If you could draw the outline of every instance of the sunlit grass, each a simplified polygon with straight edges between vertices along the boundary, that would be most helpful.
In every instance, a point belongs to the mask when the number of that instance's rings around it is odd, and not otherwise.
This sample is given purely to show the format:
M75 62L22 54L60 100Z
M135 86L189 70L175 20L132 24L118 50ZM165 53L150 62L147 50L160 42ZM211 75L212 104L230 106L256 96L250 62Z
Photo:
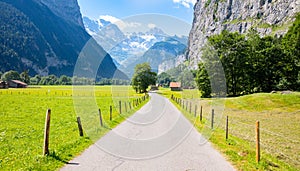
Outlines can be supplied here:
M54 170L62 166L85 149L92 144L94 140L99 138L121 122L146 102L144 102L137 107L130 109L125 112L124 108L121 116L119 113L119 109L113 101L119 100L119 96L126 96L126 98L121 97L123 108L125 103L142 96L142 94L136 94L130 87L115 87L113 88L109 86L95 87L95 91L91 95L89 91L78 91L80 98L83 98L82 103L85 102L84 98L90 98L95 99L97 107L101 109L104 122L104 127L100 127L98 110L88 110L96 118L91 124L84 121L87 120L86 115L82 115L75 111L73 98L78 98L74 96L72 86L54 86L46 87L20 89L0 89L0 170ZM50 155L46 157L42 156L43 150L43 144L45 113L48 108L51 108L50 139ZM81 116L84 132L84 137L80 137L79 134L76 120L77 116ZM113 120L109 121L109 106L113 106ZM93 127L97 128L97 131L88 131ZM128 90L126 91L118 91L120 90Z
M239 170L295 170L300 169L300 110L300 93L284 94L278 94L262 93L232 98L222 99L203 99L196 96L198 90L185 90L181 92L175 92L168 89L161 89L160 93L171 99L172 95L185 101L192 104L192 109L190 113L189 105L186 109L172 101L194 125L196 129L211 141L233 164ZM262 159L260 163L255 163L255 125L256 121L260 121L261 139ZM194 113L194 106L203 106L203 121L199 122L199 109L195 118ZM225 130L226 116L229 116L229 140L225 141ZM210 130L212 109L215 109L214 128L213 132Z

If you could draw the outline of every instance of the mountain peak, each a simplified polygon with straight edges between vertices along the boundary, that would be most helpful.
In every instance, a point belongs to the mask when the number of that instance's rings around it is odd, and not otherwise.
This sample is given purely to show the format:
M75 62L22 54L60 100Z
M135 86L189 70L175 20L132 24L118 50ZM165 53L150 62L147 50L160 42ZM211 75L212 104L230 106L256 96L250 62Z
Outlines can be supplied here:
M157 27L155 27L151 28L148 32L147 30L146 34L158 35L163 36L167 36L167 34L161 29Z
M56 15L63 18L64 19L82 27L83 29L84 27L81 14L79 5L77 0L35 0L36 2L41 3L45 5Z
M51 2L51 0L5 0L5 2L0 1L0 16L1 14L0 22L1 28L0 39L5 41L0 41L0 47L3 51L2 56L3 60L0 60L0 71L5 72L11 70L15 70L19 72L27 70L31 76L38 74L43 75L53 74L57 76L65 75L69 76L73 76L75 70L74 66L78 61L78 59L97 57L102 63L98 63L93 60L85 60L83 65L85 65L80 73L83 76L87 76L97 74L97 78L112 78L119 72L114 64L110 55L100 46L91 37L80 25L69 20L63 16L59 16L41 2ZM59 4L52 4L52 7L60 5L63 0L59 1L52 1ZM73 2L78 2L74 0Z

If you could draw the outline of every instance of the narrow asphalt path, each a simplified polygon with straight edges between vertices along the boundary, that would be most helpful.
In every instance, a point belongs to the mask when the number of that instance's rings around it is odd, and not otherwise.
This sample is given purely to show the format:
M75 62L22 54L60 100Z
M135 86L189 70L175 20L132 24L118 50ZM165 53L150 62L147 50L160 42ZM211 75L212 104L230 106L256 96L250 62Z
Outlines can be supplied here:
M155 93L151 93L151 100L143 107L132 116L111 131L91 146L79 156L75 158L60 170L98 170L102 171L119 170L168 170L172 171L177 170L181 171L192 170L210 170L215 171L220 170L224 171L229 170L234 170L231 164L225 160L223 156L212 147L193 127L193 126L169 100Z

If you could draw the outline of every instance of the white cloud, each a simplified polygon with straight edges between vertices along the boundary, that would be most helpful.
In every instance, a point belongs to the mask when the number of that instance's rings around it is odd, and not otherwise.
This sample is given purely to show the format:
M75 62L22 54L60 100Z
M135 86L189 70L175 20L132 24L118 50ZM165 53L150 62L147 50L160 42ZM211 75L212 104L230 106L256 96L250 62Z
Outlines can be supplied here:
M98 17L100 18L98 19L104 19L102 20L108 21L118 26L121 30L128 29L136 28L141 26L143 24L136 22L130 22L124 21L112 16L108 15L103 15Z
M121 20L117 18L109 15L103 15L98 17L100 18L98 19L104 19L102 20L108 21L112 23L115 23Z
M148 25L148 26L151 30L151 28L155 28L157 26L155 24L151 23L149 24Z
M173 0L174 3L177 3L182 5L187 8L190 8L194 6L197 1L198 0Z

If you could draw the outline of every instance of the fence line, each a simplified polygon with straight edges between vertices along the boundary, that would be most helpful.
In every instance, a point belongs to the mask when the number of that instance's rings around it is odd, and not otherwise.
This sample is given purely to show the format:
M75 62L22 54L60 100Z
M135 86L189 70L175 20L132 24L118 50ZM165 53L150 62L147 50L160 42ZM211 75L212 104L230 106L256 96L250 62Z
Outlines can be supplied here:
M276 150L275 146L274 148L270 148L266 147L271 145L266 145L262 143L261 144L262 148L263 146L264 151L270 154L274 153L277 154L281 155L281 157L289 159L289 161L291 161L295 164L300 165L300 161L298 161L290 157L289 156L289 155L284 154L284 153L277 150Z
M287 139L287 137L279 133L273 132L265 128L257 127L260 125L255 126L255 122L251 124L235 119L229 118L227 126L226 121L226 116L225 121L223 116L219 122L219 127L224 130L226 134L233 135L245 140L254 145L256 142L257 150L256 148L257 153L257 162L260 158L260 150L261 148L267 153L273 154L269 151L274 151L278 154L283 155L295 164L300 164L300 162L292 158L282 152L279 152L277 148L271 146L272 139L280 138L286 140L286 141L295 145L295 143L300 143L300 141L292 139ZM183 110L192 115L196 118L200 115L200 112L195 111L196 115L191 110L192 104L196 108L197 105L201 107L203 106L197 101L193 101L181 98L176 97L172 94L171 99L180 106ZM213 115L206 112L207 121L211 122L211 130L213 127L213 122L210 121L214 120L209 118ZM267 134L274 136L271 138L263 136ZM293 113L297 114L300 110L293 112ZM279 149L282 149L284 151L283 147L279 146ZM228 135L224 135L224 137L228 138ZM294 145L292 148L294 151L295 149ZM239 127L239 125L243 125L243 127ZM248 131L249 129L248 133L243 133ZM266 113L268 112L263 112ZM256 129L256 134L255 132ZM286 149L289 150L291 149Z

